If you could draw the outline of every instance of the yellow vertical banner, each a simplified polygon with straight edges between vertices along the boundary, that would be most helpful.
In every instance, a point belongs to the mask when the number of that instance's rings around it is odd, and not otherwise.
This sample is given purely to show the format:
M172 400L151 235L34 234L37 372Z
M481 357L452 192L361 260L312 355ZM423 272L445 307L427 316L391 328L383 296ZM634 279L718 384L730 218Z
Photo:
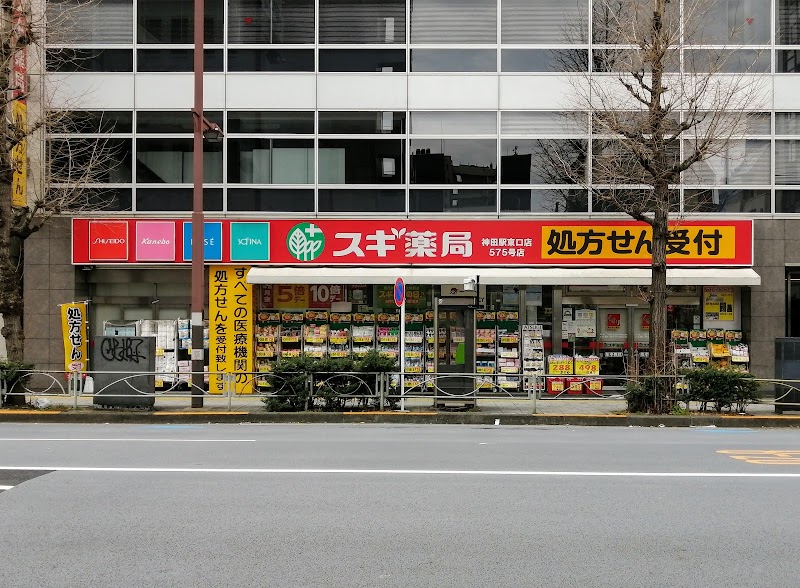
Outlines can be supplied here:
M29 6L26 0L13 0L12 7L11 48L13 52L11 58L11 68L10 92L12 101L12 107L11 111L13 124L20 137L13 147L11 157L13 166L12 177L12 205L18 207L27 207L27 108L26 104L28 88L27 83L27 43L23 40L28 37L30 33L27 14Z
M82 302L61 305L62 332L65 354L65 372L81 372L87 370L88 366L87 316L87 304Z
M11 157L13 166L12 179L12 205L16 207L25 207L27 204L27 143L24 137L16 143L12 149ZM26 132L27 120L26 104L18 100L12 103L12 119L14 124L20 132Z
M249 266L211 266L209 274L209 350L210 394L221 394L224 390L224 385L219 373L230 373L236 376L236 394L248 394L253 392L253 312L252 286L245 281Z

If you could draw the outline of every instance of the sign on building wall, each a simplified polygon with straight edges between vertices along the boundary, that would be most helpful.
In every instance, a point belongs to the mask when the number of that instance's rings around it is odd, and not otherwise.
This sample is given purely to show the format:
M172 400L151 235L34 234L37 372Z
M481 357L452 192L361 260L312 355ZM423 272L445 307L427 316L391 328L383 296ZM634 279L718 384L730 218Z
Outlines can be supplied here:
M734 303L735 299L735 289L732 287L704 286L703 293L704 320L734 321L735 317Z
M12 205L20 207L27 206L27 141L24 134L27 130L27 103L26 98L28 89L27 78L27 52L24 40L28 33L28 26L25 0L14 0L12 7L12 26L11 43L13 53L11 59L11 75L12 121L21 137L13 147L11 157L13 163L12 184Z
M87 304L84 302L61 304L62 333L65 357L64 365L67 372L80 372L88 370L87 314Z
M204 229L206 260L229 264L237 263L290 265L411 266L456 266L460 265L507 266L647 266L651 261L652 233L649 225L634 221L572 220L568 221L498 220L319 219L312 221L281 220L265 221L210 220ZM116 219L73 219L73 264L113 263L188 263L190 223L184 220ZM668 264L672 266L751 266L753 262L753 233L751 220L723 220L683 220L672 224L668 244ZM173 223L174 231L164 224Z
M211 266L209 270L209 351L210 393L222 393L224 389L223 379L218 373L236 374L236 394L248 394L253 392L253 352L252 348L253 328L253 299L252 286L245 281L249 266Z

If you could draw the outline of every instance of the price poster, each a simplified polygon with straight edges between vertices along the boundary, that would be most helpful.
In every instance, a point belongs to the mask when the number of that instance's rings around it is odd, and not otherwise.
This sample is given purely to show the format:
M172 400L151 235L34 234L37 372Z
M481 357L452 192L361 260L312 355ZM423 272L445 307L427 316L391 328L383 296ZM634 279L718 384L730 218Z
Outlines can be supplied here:
M261 308L267 309L274 308L283 310L304 309L329 309L332 303L344 301L344 288L340 285L310 284L277 284L275 285L261 285Z
M703 291L704 320L734 321L734 308L735 295L733 287L705 286Z
M548 358L548 375L572 375L573 371L573 359L568 357L566 358Z
M574 361L575 375L599 375L600 369L600 362L599 358L580 358L576 357Z

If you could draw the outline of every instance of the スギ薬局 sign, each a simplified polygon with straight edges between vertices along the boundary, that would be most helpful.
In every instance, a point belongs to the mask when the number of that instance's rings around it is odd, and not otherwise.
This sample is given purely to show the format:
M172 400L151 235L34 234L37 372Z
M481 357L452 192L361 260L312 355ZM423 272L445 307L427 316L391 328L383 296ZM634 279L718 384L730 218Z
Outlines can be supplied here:
M258 221L208 220L204 229L205 261L217 264L336 265L439 266L457 265L564 266L646 266L651 262L652 232L649 225L634 221L575 221L499 220L315 219ZM73 219L73 264L118 263L189 263L191 223L185 220L119 219ZM751 220L682 220L671 225L667 247L668 264L672 266L750 266L753 262L753 229Z

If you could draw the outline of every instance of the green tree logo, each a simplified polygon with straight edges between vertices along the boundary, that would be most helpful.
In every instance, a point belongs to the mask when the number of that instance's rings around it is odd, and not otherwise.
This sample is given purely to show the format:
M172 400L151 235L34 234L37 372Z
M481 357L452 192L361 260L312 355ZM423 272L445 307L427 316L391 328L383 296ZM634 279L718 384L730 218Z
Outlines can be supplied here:
M287 247L289 252L299 261L312 261L319 257L324 249L325 241L324 231L314 224L305 222L295 225L289 232L287 238Z

